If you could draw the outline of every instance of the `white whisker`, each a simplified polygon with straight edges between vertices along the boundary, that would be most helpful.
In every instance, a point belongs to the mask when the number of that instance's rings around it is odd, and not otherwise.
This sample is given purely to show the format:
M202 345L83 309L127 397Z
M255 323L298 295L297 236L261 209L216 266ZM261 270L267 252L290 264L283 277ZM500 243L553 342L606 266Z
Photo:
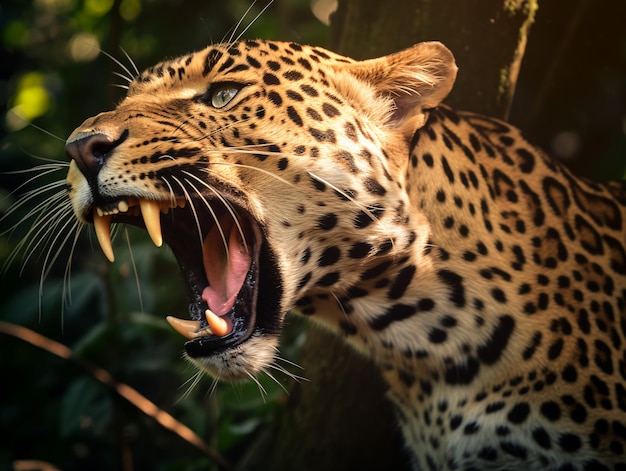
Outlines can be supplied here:
M174 176L170 177L177 182L184 194L186 199L189 204L198 230L198 234L201 248L203 245L202 233L200 224L197 212L192 199L187 190L180 180Z
M44 195L49 192L65 186L65 182L61 181L47 184L37 189L31 190L20 196L20 199L8 209L0 219L1 222L7 218L22 207L30 203L31 200ZM44 201L28 212L19 223L0 233L3 234L12 233L18 225L43 209L49 206L49 201ZM49 198L55 198L55 200L66 197L66 191L60 191Z
M266 5L249 23L241 32L235 39L235 42L239 41L248 30L256 21L269 7L273 2L273 0L270 0ZM248 9L248 10L242 19L245 17L250 9ZM237 28L241 23L241 21L237 24ZM250 8L252 8L252 6L257 2L253 2L253 3ZM232 36L231 38L231 43L232 41Z
M204 371L199 369L186 381L181 386L181 388L187 385L189 385L184 392L179 398L176 402L182 401L184 399L188 398L200 382L204 376Z
M187 175L193 178L208 189L222 202L234 221L236 225L243 242L244 247L247 249L248 245L242 226L236 213L229 202L216 190L210 185L188 171L182 171ZM212 207L205 198L200 191L187 180L186 180L194 189L205 204L216 222L226 249L228 260L228 245L224 234Z
M71 207L68 211L69 201L60 203L60 208L56 203L60 198L61 194L57 194L50 198L50 200L44 204L39 205L36 209L30 211L13 229L36 215L35 219L26 234L18 243L8 259L5 266L11 264L20 253L24 253L22 268L19 273L22 274L24 267L32 255L36 252L36 248L45 242L52 234L57 225L71 212ZM56 208L59 212L52 225L46 217L49 213L49 208Z
M62 179L58 181L52 182L28 191L23 195L21 195L19 201L12 205L0 220L1 221L20 207L28 203L29 200L37 196L61 187L65 187L65 183ZM22 183L5 197L8 198L14 195L20 190L38 179L60 170L59 168L52 168L51 165L41 165L32 170L35 171L39 171L39 174L29 178L29 179ZM18 174L25 173L28 171L19 171L15 172L7 172L4 174Z
M343 306L343 305L337 296L333 291L330 291L330 293L337 303L344 316L346 320L348 320L348 316Z
M278 347L274 346L276 354L273 361L267 366L289 377L297 382L306 381L310 381L306 378L298 375L290 371L286 368L276 362L282 362L297 369L304 370L300 365L285 358L280 355L280 351Z
M369 217L374 221L378 221L378 218L370 210L380 209L375 206L366 205L359 202L346 192L340 189L336 186L331 183L327 180L310 171L306 171L310 176L316 180L328 186L368 214Z
M267 391L263 386L259 380L255 376L255 375L247 371L246 370L246 375L256 384L259 390L264 401L264 403L267 396Z
M72 234L76 232L78 227L81 223L76 219L68 219L61 227L57 235L50 241L42 266L39 284L39 315L41 319L42 310L43 288L44 283L48 276L52 267L56 261ZM50 230L54 232L56 225ZM66 234L65 237L62 237L64 230ZM59 247L54 251L55 246ZM61 241L58 243L60 237Z
M220 380L217 376L216 378L212 378L211 386L207 392L209 397L211 397L214 395L220 381ZM201 369L199 372L200 377L202 377L204 373Z
M133 80L133 73L119 60L104 50L99 51L112 61L118 66L120 67L125 74L122 74L115 72L118 76L125 80L130 84Z
M129 251L130 260L133 271L139 299L140 309L141 313L144 313L143 299L139 277L132 248L129 235L128 230L126 226L124 226L124 230L125 238L127 242L128 251Z
M168 188L170 195L170 200L171 204L175 206L176 204L176 198L177 198L175 193L169 182L167 180L163 179L163 181Z
M77 219L70 218L60 227L56 236L52 239L50 243L44 259L42 269L40 281L40 297L43 293L43 283L47 277L51 269L71 235L76 231L80 223ZM66 234L58 245L58 249L53 253L54 248L57 244L57 243L64 233ZM56 230L56 224L52 230ZM70 229L68 231L67 229L69 225Z
M235 167L244 168L260 172L271 177L284 184L291 187L295 187L295 184L273 173L262 168L256 167L255 166L238 163L228 162L211 162L210 165L213 166L217 166L222 165ZM210 174L211 170L209 169L200 169L203 171ZM246 153L248 152L235 151L242 153Z
M278 385L285 393L289 394L289 392L285 386L273 375L269 372L267 368L265 368L261 371L266 375ZM268 366L271 368L273 368L280 372L287 373L286 370L280 371L280 369L278 369L271 365Z
M177 132L183 129L183 126L189 122L189 120L185 120L182 122L175 128L170 132L170 136L174 136ZM201 137L201 139L204 139L206 137ZM163 157L165 156L160 156Z
M371 211L374 211L380 209L380 207L372 205L366 205L358 201L353 197L346 192L340 189L324 178L310 171L306 172L313 178L331 188L364 212L371 220L375 222L379 222L379 218ZM395 249L395 242L393 238L388 238L392 245Z
M252 9L256 3L256 0L254 0L246 10L235 25L231 28L231 33L228 42L229 44L233 44L234 36L245 18Z
M68 162L58 161L51 159L46 159L41 157L37 157L31 154L31 156L36 158L40 160L46 161L49 163L26 169L10 171L4 171L0 174L8 175L12 175L32 173L39 173L43 170L61 170L66 167L70 167ZM38 177L41 175L37 175L33 179ZM20 187L24 185L22 184Z
M135 76L139 76L140 74L140 72L137 66L133 60L124 48L120 48L127 59L128 61L131 65L135 73Z
M66 142L66 139L60 137L38 126L21 116L13 110L9 110L8 112L21 121L29 126L34 128L43 133L51 137L64 143Z
M195 138L194 140L199 141L207 139L215 135L221 135L226 131L230 129L240 125L251 119L250 117L246 120L242 120L235 122L230 122L225 125L221 125L221 126ZM264 147L267 145L252 145L250 147ZM175 130L182 129L182 126L178 126ZM186 120L181 124L186 124L190 121ZM219 150L216 150L212 152L219 152Z
M65 299L70 304L72 303L71 278L71 268L77 242L78 242L80 235L85 226L85 223L80 223L77 227L74 235L74 239L71 246L69 255L67 260L63 278L63 294L62 296L64 301L63 308L65 307ZM63 318L64 308L62 314L62 320Z
M212 207L201 193L189 180L185 179L185 181L195 192L198 196L204 203L211 215L215 222L217 228L220 234L224 247L228 264L229 257L228 242L226 236L214 210ZM201 235L201 229L198 223L198 230ZM187 173L186 171L182 173Z
M276 360L279 361L286 363L286 364L301 370L304 370L304 368L298 364L292 361L280 356L278 356L277 355ZM305 379L307 378L302 378Z

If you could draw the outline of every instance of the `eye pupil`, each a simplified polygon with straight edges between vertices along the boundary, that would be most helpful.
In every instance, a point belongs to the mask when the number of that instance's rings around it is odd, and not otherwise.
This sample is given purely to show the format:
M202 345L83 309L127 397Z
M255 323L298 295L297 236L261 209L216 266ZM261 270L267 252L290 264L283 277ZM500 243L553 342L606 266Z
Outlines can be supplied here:
M221 108L225 106L236 96L240 88L231 85L218 88L213 92L211 99L211 104L216 108Z

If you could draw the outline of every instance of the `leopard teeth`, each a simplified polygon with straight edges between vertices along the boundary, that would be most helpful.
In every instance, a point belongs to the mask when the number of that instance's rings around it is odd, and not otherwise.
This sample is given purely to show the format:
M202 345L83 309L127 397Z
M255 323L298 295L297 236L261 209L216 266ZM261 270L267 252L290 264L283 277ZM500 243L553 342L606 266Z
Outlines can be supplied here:
M176 317L172 316L167 316L166 319L172 328L178 333L189 340L191 340L198 337L198 331L200 328L200 322L196 321L180 319Z
M154 200L148 200L140 197L139 203L143 219L148 233L153 242L157 247L161 247L163 242L162 235L160 218L161 208L161 204Z
M124 200L120 200L114 208L108 209L104 209L100 207L96 207L95 212L100 216L109 216L121 213L125 213L129 210L129 206L128 202Z
M209 325L208 328L200 329L201 325L200 321L186 320L171 316L167 316L166 320L175 331L187 339L192 340L199 337L205 337L211 335L222 337L228 334L231 329L227 320L219 316L218 316L209 309L205 310L205 316Z
M103 215L102 212L97 210L93 210L93 217L95 230L97 239L102 250L107 259L111 262L114 262L114 254L112 246L110 233L111 221L111 215Z
M209 309L205 310L205 316L211 330L213 334L217 336L222 337L228 334L230 329L227 321L222 317L218 316Z
M109 261L114 262L114 254L111 241L110 230L112 216L122 213L128 213L134 216L142 215L147 231L156 247L162 247L163 241L160 218L161 213L167 214L170 208L184 208L186 205L186 200L182 198L177 198L170 201L166 201L150 200L142 198L137 199L133 198L132 201L122 200L118 201L115 207L110 208L95 207L92 213L97 238L102 250Z
M117 208L120 213L124 213L128 211L129 207L128 203L124 200L123 200L118 203L118 207Z

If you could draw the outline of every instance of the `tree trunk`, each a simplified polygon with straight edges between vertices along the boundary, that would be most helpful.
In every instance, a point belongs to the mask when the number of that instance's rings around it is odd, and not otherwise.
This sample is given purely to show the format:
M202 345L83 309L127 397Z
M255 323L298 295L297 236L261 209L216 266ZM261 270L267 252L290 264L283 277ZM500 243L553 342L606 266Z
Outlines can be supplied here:
M274 449L274 464L269 468L276 471L403 470L410 469L401 434L396 424L391 404L385 397L386 386L381 379L375 365L368 359L358 354L341 341L339 337L315 326L309 326L307 340L301 352L300 364L304 367L304 374L310 381L295 384L290 393L290 398L279 426Z
M418 42L437 40L442 41L455 55L459 71L453 91L446 101L449 105L507 119L529 31L537 9L537 0L460 0L447 2L428 0L409 1L403 0L343 0L331 21L331 49L354 58L361 59L384 55L410 46Z

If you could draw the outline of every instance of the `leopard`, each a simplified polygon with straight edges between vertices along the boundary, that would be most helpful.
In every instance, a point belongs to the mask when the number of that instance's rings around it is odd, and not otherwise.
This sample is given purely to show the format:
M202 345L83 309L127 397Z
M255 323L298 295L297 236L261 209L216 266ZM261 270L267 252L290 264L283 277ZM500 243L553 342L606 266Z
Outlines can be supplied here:
M88 118L67 138L67 193L77 220L93 227L104 255L114 261L111 225L128 224L144 228L156 246L168 245L177 261L189 301L187 318L167 317L173 328L184 337L185 356L199 369L220 380L235 381L260 375L275 358L286 315L292 312L328 328L373 362L385 381L414 470L626 470L626 183L596 182L577 176L525 139L519 129L499 119L453 109L443 103L455 83L457 68L452 52L439 42L422 42L404 50L373 59L355 60L316 46L258 39L215 44L146 69L131 80L126 97L113 109Z

